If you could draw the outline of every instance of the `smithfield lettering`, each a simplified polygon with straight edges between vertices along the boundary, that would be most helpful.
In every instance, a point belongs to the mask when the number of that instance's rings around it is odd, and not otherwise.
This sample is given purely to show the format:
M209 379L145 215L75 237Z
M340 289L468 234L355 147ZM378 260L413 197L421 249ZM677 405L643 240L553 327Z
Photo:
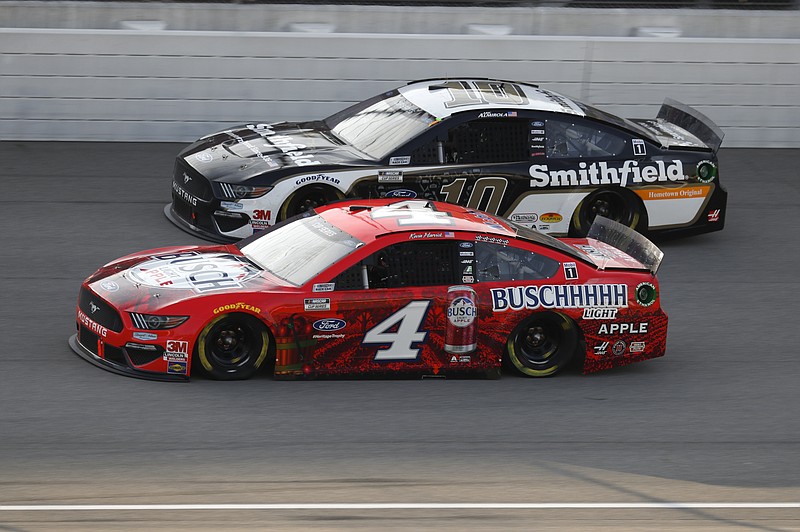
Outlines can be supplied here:
M688 178L684 173L682 162L676 159L669 163L662 161L640 165L638 161L628 160L621 163L607 162L579 163L579 169L550 170L547 164L538 164L530 166L529 173L531 177L530 184L531 188L554 187L567 187L613 185L626 186L630 183L634 184L684 181Z

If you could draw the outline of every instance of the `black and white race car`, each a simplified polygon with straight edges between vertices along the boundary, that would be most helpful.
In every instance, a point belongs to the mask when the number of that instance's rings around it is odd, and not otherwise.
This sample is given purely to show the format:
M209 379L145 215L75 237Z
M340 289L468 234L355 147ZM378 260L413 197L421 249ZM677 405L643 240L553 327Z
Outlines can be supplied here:
M298 123L254 123L237 126L206 136L184 149L177 157L172 184L172 203L164 209L168 218L181 228L208 240L223 242L236 241L317 206L345 198L420 198L450 202L502 216L524 226L557 235L583 236L598 213L643 232L700 233L723 229L728 194L719 183L716 154L724 134L711 120L688 106L667 99L655 119L624 119L529 83L471 78L416 81L354 105L323 120Z

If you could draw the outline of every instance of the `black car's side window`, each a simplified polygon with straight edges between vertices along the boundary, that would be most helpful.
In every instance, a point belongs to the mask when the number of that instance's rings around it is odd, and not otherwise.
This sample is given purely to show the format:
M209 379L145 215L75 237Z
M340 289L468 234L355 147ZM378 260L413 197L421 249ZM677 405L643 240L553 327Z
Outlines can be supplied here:
M421 242L410 241L387 246L341 273L334 281L336 290L382 289L421 286L450 285L455 283L456 275L454 248L456 243L452 240L442 241L438 240Z
M529 158L529 150L528 121L524 119L504 118L500 119L479 119L459 125L449 131L448 140L445 146L445 152L449 161L457 164L470 163L490 163L523 161Z
M546 154L548 158L584 158L609 157L621 154L626 146L626 142L624 138L614 133L587 122L572 121L561 119L549 119L545 121L546 139Z
M554 276L559 268L559 262L548 257L526 250L492 243L476 242L475 247L475 270L477 282L508 281L545 279Z

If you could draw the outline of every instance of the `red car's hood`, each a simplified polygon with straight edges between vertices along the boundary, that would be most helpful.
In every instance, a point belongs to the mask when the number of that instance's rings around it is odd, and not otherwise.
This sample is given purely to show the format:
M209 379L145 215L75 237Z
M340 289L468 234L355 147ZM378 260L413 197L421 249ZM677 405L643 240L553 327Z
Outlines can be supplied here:
M240 294L245 292L279 290L287 286L279 284L279 280L258 268L232 246L163 248L124 257L105 266L87 281L92 290L121 310L144 312L154 312L184 301L204 296Z

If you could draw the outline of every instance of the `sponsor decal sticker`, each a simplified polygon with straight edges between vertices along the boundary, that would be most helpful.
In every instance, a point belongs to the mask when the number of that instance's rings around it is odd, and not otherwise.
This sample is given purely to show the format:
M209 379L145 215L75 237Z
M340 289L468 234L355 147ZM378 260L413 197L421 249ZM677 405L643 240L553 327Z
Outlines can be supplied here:
M395 170L396 171L378 171L378 183L403 183L403 172Z
M390 198L416 198L417 194L415 191L407 189L397 189L389 191L385 195L385 197Z
M529 172L531 177L530 184L531 188L592 186L607 185L618 185L624 187L632 184L674 182L687 180L681 160L665 161L655 161L651 163L641 163L632 159L619 162L580 162L577 169L569 169L551 170L547 164L539 164L531 165Z
M200 152L195 154L195 159L201 162L207 163L212 161L213 157L210 153L206 152Z
M536 213L515 213L510 216L510 220L519 223L528 223L532 224L537 222L540 219Z
M406 165L410 164L410 156L399 156L397 157L391 157L389 160L389 165L393 166L402 165Z
M613 323L609 324L605 323L601 324L598 331L598 334L610 335L623 334L646 334L648 331L649 322L642 322L640 323Z
M646 343L642 341L637 341L635 342L631 342L629 346L629 349L631 353L640 353L645 351Z
M473 283L475 282L474 277L475 276L465 275L463 276L462 277L462 282L465 283Z
M467 327L473 323L477 315L477 308L474 301L470 297L461 296L454 299L450 304L447 311L447 317L450 323L456 327L462 328Z
M335 283L318 283L313 285L312 290L314 292L330 292L334 291L335 287Z
M625 351L626 346L626 342L623 340L617 340L613 345L612 349L612 353L617 356L618 356L622 355Z
M150 260L143 262L128 270L125 275L134 283L156 288L183 289L190 289L200 293L223 290L242 288L244 282L258 275L259 271L233 254L202 254L192 251L152 256Z
M618 308L584 308L582 318L592 320L611 320L616 318L618 312Z
M142 341L154 341L158 339L158 335L154 333L146 332L134 332L132 335L134 339Z
M513 111L498 112L494 111L486 111L479 114L477 118L499 118L514 117L518 117L517 112Z
M230 210L241 210L245 207L242 203L226 201L222 201L221 200L220 205L223 209Z
M308 183L325 182L332 183L337 185L341 183L340 179L330 176L326 174L317 174L315 175L303 176L295 181L295 185L300 185Z
M460 242L459 245L460 248L471 248L475 245L471 242Z
M712 223L719 222L721 213L721 209L710 210L707 217L708 221Z
M627 307L627 284L588 284L586 285L533 285L491 289L493 311L500 311L545 308L582 308L586 307L597 308L613 307L618 308Z
M541 222L550 224L562 222L563 218L559 213L545 213L540 216L539 219Z
M470 251L460 251L459 254L461 257L470 256L468 257L474 256L474 252Z
M317 311L330 310L330 298L305 298L304 301L304 310L309 311Z
M169 363L168 362L167 370L169 374L186 374L188 365L187 361L174 361Z
M166 342L166 350L162 358L171 363L177 362L185 364L188 360L188 341L171 340Z
M324 332L331 331L335 331L343 329L347 325L346 321L340 319L334 318L326 318L315 321L312 326L315 330Z
M594 353L597 355L604 356L608 353L607 352L609 346L609 342L605 341L593 347Z
M696 186L692 187L668 188L636 190L636 194L644 200L648 201L661 200L704 198L709 194L710 186Z
M103 281L100 285L103 289L109 292L114 292L118 290L119 290L119 286L116 282L112 281Z
M565 262L563 265L566 280L573 280L578 279L578 273L577 266L575 262Z
M636 156L642 156L646 155L646 146L644 140L640 139L633 139L632 142L633 154Z

